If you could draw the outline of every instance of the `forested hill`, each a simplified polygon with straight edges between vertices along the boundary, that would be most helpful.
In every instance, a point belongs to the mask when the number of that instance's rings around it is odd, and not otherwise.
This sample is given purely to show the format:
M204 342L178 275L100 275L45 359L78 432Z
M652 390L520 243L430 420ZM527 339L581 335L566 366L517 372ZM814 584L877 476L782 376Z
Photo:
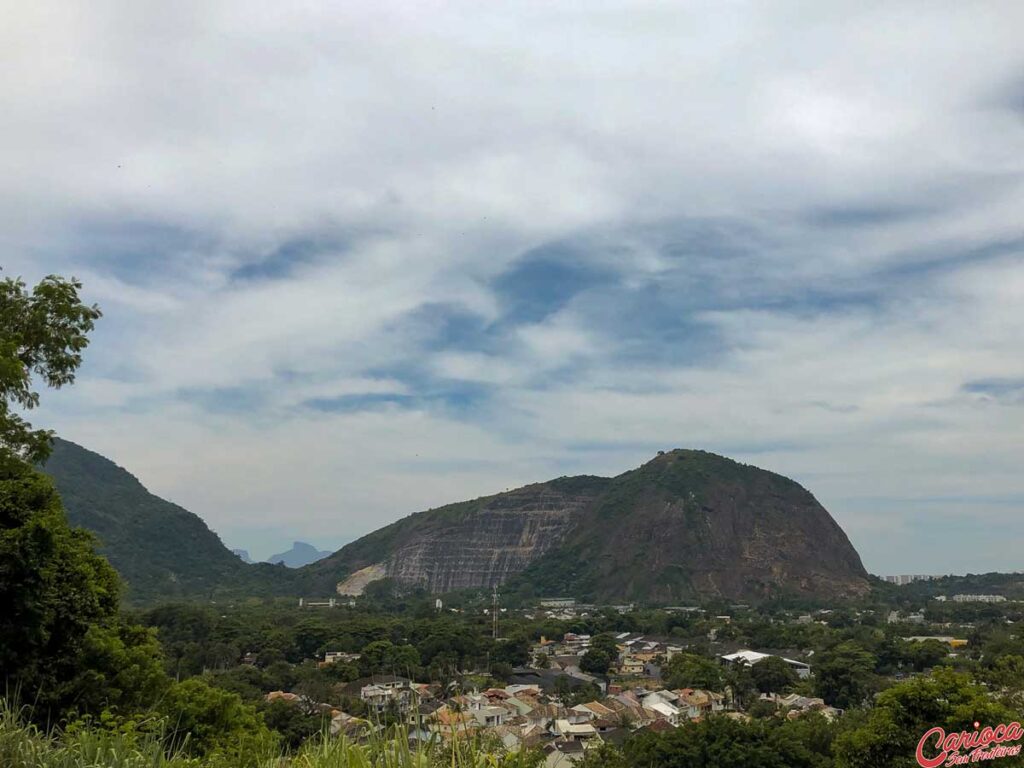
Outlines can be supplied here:
M228 549L200 517L151 493L129 472L108 459L69 441L56 439L51 456L41 469L53 479L62 498L71 524L92 531L100 541L100 552L106 556L128 584L127 597L132 603L190 597L207 598L223 594L264 594L288 592L291 577L286 567L264 564L248 565Z

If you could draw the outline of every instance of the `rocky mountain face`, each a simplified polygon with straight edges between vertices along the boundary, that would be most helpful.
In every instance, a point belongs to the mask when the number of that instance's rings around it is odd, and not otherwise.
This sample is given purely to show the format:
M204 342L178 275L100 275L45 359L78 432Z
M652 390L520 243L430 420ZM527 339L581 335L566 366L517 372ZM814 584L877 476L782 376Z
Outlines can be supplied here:
M791 479L705 452L678 450L663 454L641 467L612 479L592 477L564 478L414 515L360 539L307 569L322 589L334 579L341 594L357 594L374 579L389 578L402 585L423 587L432 593L505 584L504 589L531 594L566 594L588 599L668 602L693 598L753 599L789 595L830 598L861 595L868 591L867 574L846 535L814 497Z
M448 508L426 516L421 526L403 532L394 550L384 562L383 576L405 584L421 585L434 594L466 588L497 586L522 571L535 560L558 546L582 510L592 503L603 484L597 478L586 478L583 482L569 483L558 481L527 486L507 493L482 499L451 517L445 514Z
M390 578L401 584L421 586L434 593L502 584L549 550L558 546L582 511L594 501L608 482L605 478L579 477L560 479L528 486L505 493L451 505L413 515L368 535L344 547L336 553L306 569L315 574L315 583L321 589L336 586L341 594L359 594L373 579ZM337 574L343 574L347 577L338 581Z

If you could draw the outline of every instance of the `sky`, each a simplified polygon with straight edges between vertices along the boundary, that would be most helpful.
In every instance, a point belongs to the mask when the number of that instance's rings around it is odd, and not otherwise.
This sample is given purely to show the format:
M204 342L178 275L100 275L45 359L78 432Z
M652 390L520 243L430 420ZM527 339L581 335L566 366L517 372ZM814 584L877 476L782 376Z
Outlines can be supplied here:
M299 538L328 549L415 511L567 474L618 474L674 447L702 448L788 475L809 488L841 524L874 574L1024 570L1024 45L1024 4L1017 2L429 2L61 2L0 0L0 261L7 276L76 275L103 312L75 386L45 395L32 421L118 461L156 493L200 514L227 544L264 557Z

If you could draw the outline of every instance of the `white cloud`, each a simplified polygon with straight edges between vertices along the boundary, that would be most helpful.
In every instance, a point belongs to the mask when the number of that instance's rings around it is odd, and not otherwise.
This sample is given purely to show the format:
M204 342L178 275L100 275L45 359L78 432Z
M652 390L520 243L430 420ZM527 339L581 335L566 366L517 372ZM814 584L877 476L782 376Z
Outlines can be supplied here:
M850 530L872 568L910 568L910 559L877 541L878 519L893 519L892 539L908 546L923 508L905 499L1024 494L1017 476L1023 408L965 391L966 381L1022 378L1018 347L1024 292L1020 223L1024 186L1024 113L1009 89L1021 72L1022 5L1010 1L937 6L931 3L725 4L614 3L601 5L385 2L357 4L35 2L6 9L0 41L6 75L0 83L0 237L9 274L76 273L106 312L77 388L50 398L38 418L120 460L154 486L253 548L244 531L281 520L308 535L357 533L418 508L568 471L617 472L643 460L655 446L708 445L805 480ZM518 317L492 281L527 251L569 241L575 265L609 273L545 318ZM364 411L313 412L303 403L367 396L373 405ZM1004 506L989 504L978 515L1005 525ZM1005 541L1024 541L1023 524L1002 533ZM971 516L969 506L949 503L943 514Z

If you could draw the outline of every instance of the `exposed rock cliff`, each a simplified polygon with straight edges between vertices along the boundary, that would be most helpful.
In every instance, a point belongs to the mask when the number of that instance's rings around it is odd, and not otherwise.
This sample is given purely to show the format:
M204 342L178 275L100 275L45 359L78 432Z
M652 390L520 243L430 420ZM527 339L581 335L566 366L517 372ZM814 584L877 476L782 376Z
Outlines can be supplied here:
M421 586L435 593L501 584L552 549L558 547L574 523L610 483L606 478L578 477L531 485L506 493L452 505L410 516L342 548L335 554L309 567L320 589L334 581L340 594L360 594L368 583L386 577L407 585Z
M344 594L357 594L372 580L387 577L437 593L463 588L484 588L503 583L521 592L570 594L591 599L667 601L710 596L743 599L792 594L823 597L854 596L868 591L866 572L846 535L814 497L792 480L709 453L678 450L660 456L641 467L612 479L592 477L564 478L414 515L364 537L308 568L321 588L337 585Z
M386 575L403 583L419 584L436 593L471 587L488 587L500 584L523 570L533 561L559 545L577 516L593 499L592 495L563 493L548 485L534 485L491 498L455 525L440 526L429 535L418 536L396 550L386 563Z

